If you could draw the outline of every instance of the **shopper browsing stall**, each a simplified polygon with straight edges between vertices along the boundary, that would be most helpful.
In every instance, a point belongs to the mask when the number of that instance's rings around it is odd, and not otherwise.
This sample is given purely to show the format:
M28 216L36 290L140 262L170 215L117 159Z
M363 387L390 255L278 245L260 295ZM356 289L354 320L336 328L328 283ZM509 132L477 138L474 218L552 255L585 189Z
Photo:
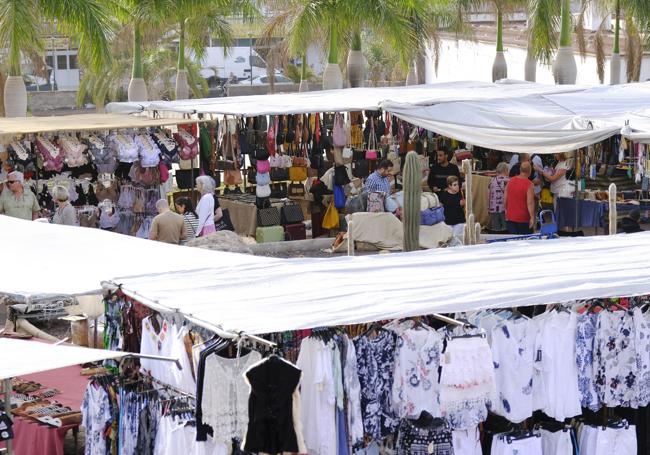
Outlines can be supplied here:
M8 216L29 220L37 219L40 208L36 197L32 191L25 191L23 172L15 171L9 174L5 184L7 188L0 196L0 214L4 214Z
M544 170L541 166L537 165L535 168L550 184L550 190L556 200L559 197L572 197L575 190L575 182L566 178L573 165L572 160L568 158L567 153L559 153L555 155L557 162L553 170Z
M175 202L175 208L177 213L183 216L186 228L187 236L188 240L192 239L196 237L198 233L198 216L194 209L193 204L190 198L184 197L180 197Z
M79 224L78 222L76 209L70 204L69 192L67 188L58 184L52 190L52 194L57 205L55 212L52 218L52 223L55 224L70 225L74 226Z
M497 174L490 181L488 188L488 211L490 218L490 230L497 232L502 232L507 231L505 212L505 189L509 180L508 173L508 166L505 162L501 162L496 166Z
M432 191L437 193L443 191L447 186L447 178L450 176L456 176L460 181L460 172L458 166L455 165L449 162L449 158L448 153L444 150L437 150L437 162L430 167L429 175L427 181L429 187Z
M531 234L533 230L535 217L534 198L533 184L529 179L531 171L531 163L522 161L519 175L511 178L506 187L505 199L506 220L509 234Z
M213 178L208 176L200 176L196 178L196 188L202 195L197 207L197 212L199 220L197 231L198 232L197 236L205 236L210 234L216 232L214 220L215 201L214 200L215 182Z
M166 199L161 199L156 203L156 207L159 213L153 220L149 236L149 239L178 245L183 240L187 239L187 230L185 224L185 219L180 215L171 211L168 203Z
M461 191L460 190L460 182L458 176L451 175L447 177L446 189L438 194L439 202L444 205L445 223L453 227L465 223L465 215L464 210L465 204L465 200Z
M392 162L388 160L382 160L379 164L377 170L367 177L364 186L365 191L369 194L375 192L385 193L386 197L391 194L391 185L388 176L390 175L390 171L393 166Z

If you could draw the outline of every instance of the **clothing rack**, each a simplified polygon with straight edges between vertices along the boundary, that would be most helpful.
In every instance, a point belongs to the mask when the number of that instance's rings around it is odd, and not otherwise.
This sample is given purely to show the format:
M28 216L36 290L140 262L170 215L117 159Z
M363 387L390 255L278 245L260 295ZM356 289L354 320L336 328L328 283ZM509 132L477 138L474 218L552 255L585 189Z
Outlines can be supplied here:
M202 327L213 332L222 338L237 341L241 339L246 339L273 348L277 347L276 343L255 335L248 334L244 332L237 332L227 331L219 326L180 312L178 309L171 309L162 305L156 301L143 296L134 291L127 290L123 286L112 281L105 281L101 283L104 288L108 288L114 290L121 290L124 294L148 307L165 314L178 314L190 322L197 326Z
M456 319L442 315L443 314L433 313L431 316L441 321L463 327L473 327L472 323L460 321Z
M179 370L182 370L182 367L180 363L179 359L170 357L159 356L155 355L134 353L128 353L121 357L119 364L119 368L121 372L122 370L123 363L126 359L133 358L141 358L155 360L163 361L174 362Z

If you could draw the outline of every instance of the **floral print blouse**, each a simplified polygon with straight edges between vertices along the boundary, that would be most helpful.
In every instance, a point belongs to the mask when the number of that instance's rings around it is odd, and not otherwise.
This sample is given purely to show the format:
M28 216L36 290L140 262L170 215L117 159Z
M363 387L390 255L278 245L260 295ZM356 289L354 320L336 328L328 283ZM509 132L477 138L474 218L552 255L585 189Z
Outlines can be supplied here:
M632 407L636 400L637 382L635 338L634 323L632 312L626 311L601 311L598 315L595 342L595 385L598 392L600 401L606 406L611 407L621 406Z
M601 408L600 403L595 384L594 371L594 345L596 333L598 315L593 313L585 313L578 316L576 332L576 362L578 369L578 383L581 399L581 407L590 409L595 412Z
M396 431L399 420L394 413L391 399L393 383L394 360L397 341L397 335L393 332L385 330L380 330L376 338L369 338L366 334L353 339L357 356L357 362L358 374L361 387L361 405L364 433L376 440L380 440Z

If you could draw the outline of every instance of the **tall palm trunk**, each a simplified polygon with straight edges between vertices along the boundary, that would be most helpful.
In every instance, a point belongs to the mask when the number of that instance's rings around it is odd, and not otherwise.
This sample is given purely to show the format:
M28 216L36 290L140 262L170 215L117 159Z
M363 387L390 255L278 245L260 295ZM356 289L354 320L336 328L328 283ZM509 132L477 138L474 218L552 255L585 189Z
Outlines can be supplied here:
M339 58L338 57L339 44L338 39L338 31L335 24L333 22L330 26L329 43L328 62L323 73L323 90L335 89L339 89L343 88L343 77L338 62Z
M529 43L526 56L525 65L525 80L531 82L536 82L536 77L537 61L534 55L531 45Z
M492 78L493 82L507 78L507 65L504 54L503 47L503 13L501 8L497 8L496 15L497 13L497 31L496 54L493 64L492 71Z
M354 31L352 42L347 61L347 74L349 85L349 87L363 87L365 84L365 60L361 48L362 45L360 31Z
M182 20L180 24L178 65L175 88L175 99L189 99L189 88L187 80L187 71L185 65L185 20Z
M610 85L616 85L620 83L620 73L621 69L620 56L620 0L617 0L615 10L615 32L614 37L613 52L610 64Z
M27 94L25 85L22 77L20 61L21 57L20 49L12 41L9 51L9 75L5 81L4 90L4 108L6 117L25 117L27 114Z
M561 21L560 46L553 67L553 72L556 83L561 85L568 84L575 84L577 76L577 67L573 50L572 41L570 0L562 0Z
M309 91L309 84L307 78L307 52L304 52L302 56L301 75L301 79L299 88L299 92L305 92Z
M142 52L142 35L139 22L134 25L134 37L133 64L132 77L128 87L128 101L147 101L148 99L147 87L143 77Z
M409 68L406 79L405 85L409 86L418 84L418 73L416 61L414 58L410 63Z

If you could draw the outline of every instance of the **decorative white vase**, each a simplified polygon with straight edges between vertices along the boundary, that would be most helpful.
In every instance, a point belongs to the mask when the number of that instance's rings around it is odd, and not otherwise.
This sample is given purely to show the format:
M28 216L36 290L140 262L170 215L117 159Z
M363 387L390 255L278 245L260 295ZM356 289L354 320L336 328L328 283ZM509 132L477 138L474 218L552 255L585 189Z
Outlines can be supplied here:
M4 91L4 99L5 117L26 117L27 111L27 91L22 76L8 76L5 82Z

